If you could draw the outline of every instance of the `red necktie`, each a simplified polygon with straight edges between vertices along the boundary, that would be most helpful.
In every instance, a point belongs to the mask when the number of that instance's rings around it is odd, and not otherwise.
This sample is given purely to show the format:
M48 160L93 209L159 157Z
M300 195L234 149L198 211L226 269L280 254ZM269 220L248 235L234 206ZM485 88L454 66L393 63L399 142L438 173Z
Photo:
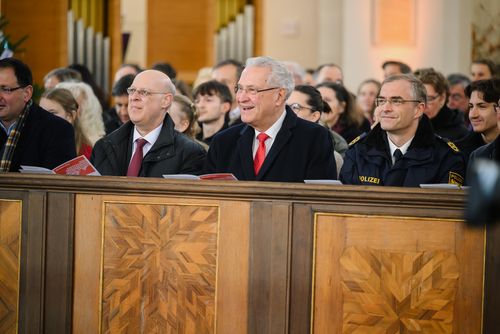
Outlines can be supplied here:
M147 143L149 143L144 138L140 138L136 140L136 149L130 163L129 168L128 166L127 176L133 176L137 177L141 168L143 156L143 146Z
M265 133L261 133L256 137L259 141L259 146L256 153L254 160L254 167L255 175L257 175L265 159L266 151L265 141L269 138L271 138Z

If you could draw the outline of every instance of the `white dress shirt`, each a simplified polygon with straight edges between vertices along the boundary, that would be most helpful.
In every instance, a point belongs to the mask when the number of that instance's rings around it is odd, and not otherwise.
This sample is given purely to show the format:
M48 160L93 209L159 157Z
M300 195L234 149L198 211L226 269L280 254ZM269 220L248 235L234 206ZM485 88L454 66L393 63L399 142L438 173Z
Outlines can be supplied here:
M270 128L263 132L269 136L269 138L265 141L266 151L266 157L270 150L279 131L280 130L286 115L286 110L284 110L282 114L278 119ZM262 132L260 132L255 129L255 134L254 136L252 156L255 158L255 155L259 146L259 141L256 137Z

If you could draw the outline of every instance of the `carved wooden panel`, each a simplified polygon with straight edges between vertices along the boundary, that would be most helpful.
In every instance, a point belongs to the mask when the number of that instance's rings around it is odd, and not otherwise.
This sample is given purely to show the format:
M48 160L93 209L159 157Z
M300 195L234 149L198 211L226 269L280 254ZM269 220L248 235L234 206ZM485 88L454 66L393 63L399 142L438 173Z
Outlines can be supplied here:
M204 333L213 332L215 327L215 302L218 208L193 206L109 203L105 204L102 297L102 333Z
M17 333L17 327L19 295L20 248L21 238L21 201L14 201L0 200L0 333Z
M313 279L312 328L315 333L478 333L481 327L482 288L484 256L484 230L466 228L463 222L456 220L330 214L317 214L315 218L315 229Z
M459 278L458 263L455 255L445 251L413 252L397 252L380 250L361 247L347 247L340 259L340 263L343 304L343 333L351 333L356 331L397 333L418 332L452 333L453 314L457 282Z

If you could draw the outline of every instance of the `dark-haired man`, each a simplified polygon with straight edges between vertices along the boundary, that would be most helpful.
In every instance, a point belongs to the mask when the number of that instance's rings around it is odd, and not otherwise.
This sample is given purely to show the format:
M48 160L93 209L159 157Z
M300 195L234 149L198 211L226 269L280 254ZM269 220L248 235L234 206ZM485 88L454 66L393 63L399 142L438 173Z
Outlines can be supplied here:
M325 82L331 82L341 84L343 83L343 73L341 67L335 64L331 63L326 63L328 64L323 64L318 67L315 72L314 75L315 82L318 84Z
M393 75L384 80L379 95L376 100L379 123L365 136L357 140L346 153L340 176L341 182L349 184L417 187L421 184L438 183L449 183L463 185L465 173L464 158L454 144L434 134L430 121L424 113L426 102L426 91L423 83L411 75Z
M197 86L193 94L198 120L201 125L202 131L197 135L197 139L208 145L210 145L212 138L219 132L227 128L226 115L230 110L232 102L232 97L228 87L220 82L214 80L210 80Z
M75 143L73 127L67 121L48 112L33 103L32 97L33 93L32 74L28 66L16 58L8 58L0 60L0 172L18 172L21 165L28 165L42 167L51 169L75 157Z
M229 121L229 125L237 124L241 123L240 114L234 91L234 87L235 87L239 79L244 68L243 64L238 61L231 59L227 59L218 63L213 67L212 72L212 79L213 79L227 86L231 94L232 98L232 102L231 109L228 114Z
M129 120L128 109L128 97L127 89L131 86L135 76L134 74L127 74L121 78L113 85L112 89L113 103L113 107L107 110L103 114L103 118L106 130L106 134L111 133Z
M411 67L406 64L402 62L393 60L388 60L390 61L385 61L382 66L382 68L384 72L384 78L386 78L392 75L403 74L408 74L412 72Z

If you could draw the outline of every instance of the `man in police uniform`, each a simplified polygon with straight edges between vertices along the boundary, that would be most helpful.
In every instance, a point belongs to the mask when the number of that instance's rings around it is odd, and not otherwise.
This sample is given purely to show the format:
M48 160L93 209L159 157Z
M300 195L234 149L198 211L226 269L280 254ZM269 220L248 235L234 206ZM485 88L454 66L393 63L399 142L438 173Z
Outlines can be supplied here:
M376 100L377 110L380 122L366 136L355 138L346 154L344 164L341 170L340 180L345 184L399 186L417 187L421 184L442 183L463 184L465 172L465 164L463 156L453 143L434 134L430 121L424 113L426 101L426 90L422 83L412 75L408 74L389 76L384 81L379 95Z

